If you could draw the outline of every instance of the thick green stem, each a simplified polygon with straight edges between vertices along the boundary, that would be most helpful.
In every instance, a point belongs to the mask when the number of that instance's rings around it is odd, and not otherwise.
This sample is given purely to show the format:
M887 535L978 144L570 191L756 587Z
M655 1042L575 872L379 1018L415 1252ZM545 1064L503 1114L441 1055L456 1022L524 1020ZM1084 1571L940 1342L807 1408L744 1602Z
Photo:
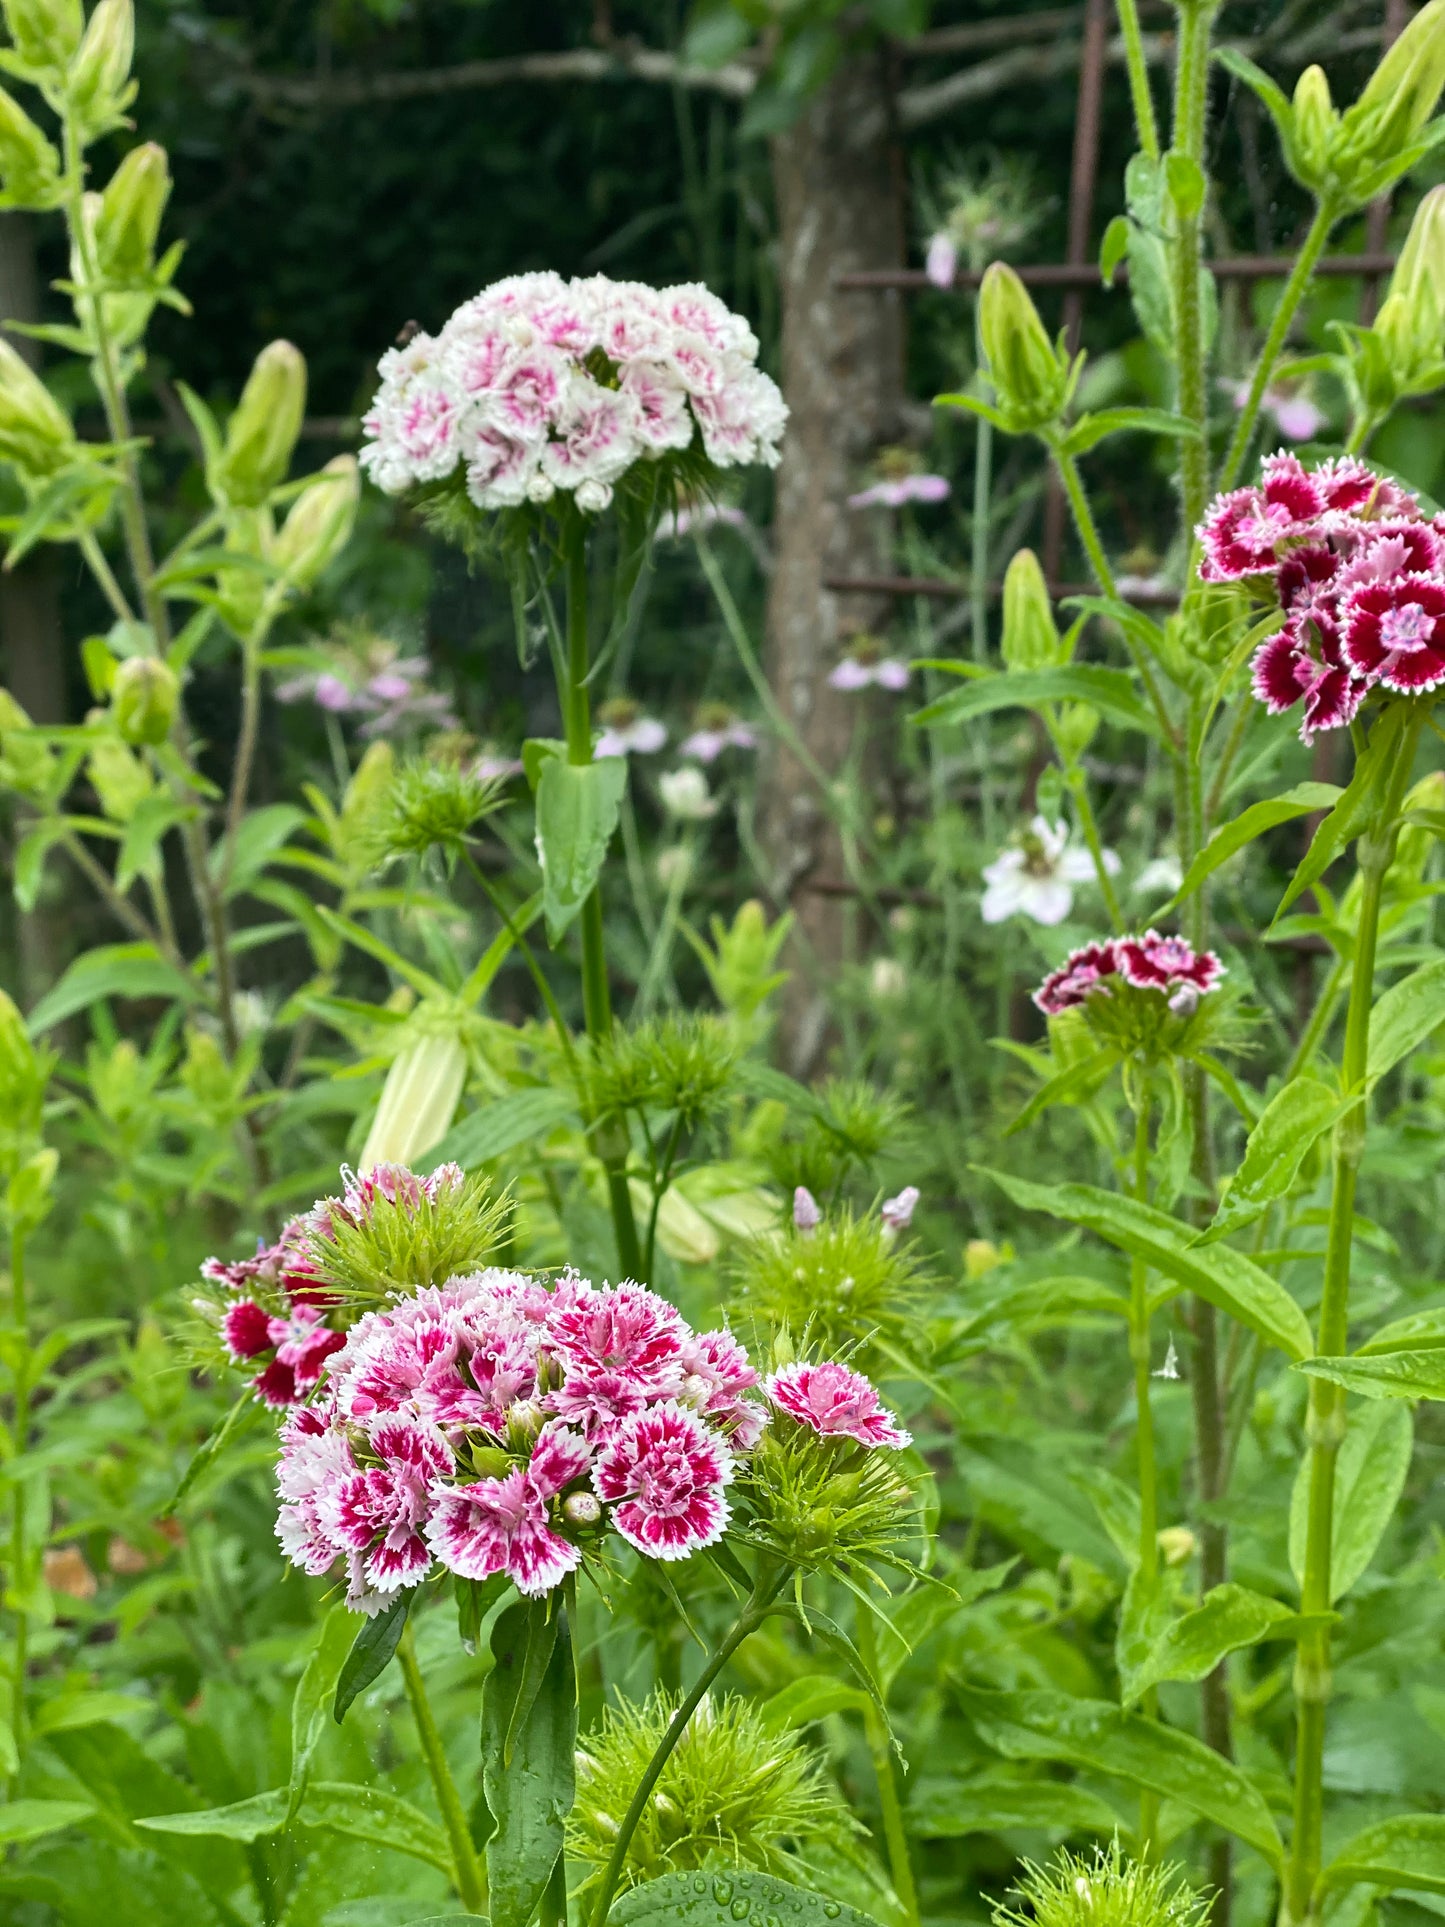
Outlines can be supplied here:
M1160 157L1159 138L1140 26L1135 0L1116 0L1116 8L1123 40L1131 95L1140 149L1149 160L1157 162Z
M973 490L970 577L971 635L974 662L986 665L988 653L988 589L989 585L992 447L993 426L987 419L979 418L976 424L977 431Z
M1231 440L1219 486L1226 491L1236 485L1251 446L1263 398L1292 323L1307 290L1316 265L1339 213L1332 201L1320 202L1277 306L1251 380L1250 387Z
M1120 901L1107 865L1104 849L1089 796L1085 773L1076 763L1066 768L1065 776L1082 832L1093 862L1096 876L1113 930L1117 933L1123 932L1124 923Z
M893 1887L903 1912L913 1927L919 1927L920 1910L900 1798L894 1749L888 1727L877 1707L870 1703L864 1715L865 1731L877 1781L885 1841ZM871 1611L864 1608L857 1614L857 1642L860 1658L871 1677L878 1678L876 1632Z
M1129 1336L1136 1402L1136 1449L1140 1518L1138 1546L1139 1578L1146 1592L1152 1590L1158 1579L1158 1515L1156 1458L1151 1403L1151 1346L1147 1263L1139 1256L1131 1261ZM1140 1068L1141 1087L1136 1102L1132 1176L1132 1193L1140 1202L1148 1201L1150 1107L1146 1068ZM1157 1827L1160 1796L1147 1788L1140 1794L1140 1850L1147 1856ZM1157 1695L1149 1694L1143 1709L1149 1713L1157 1712Z
M1323 1357L1343 1355L1347 1347L1355 1194L1365 1144L1367 1115L1366 1079L1376 952L1384 884L1397 839L1399 806L1410 772L1421 719L1414 717L1406 727L1381 813L1358 846L1361 889L1340 1077L1343 1091L1355 1101L1334 1128L1332 1143L1332 1190L1316 1350ZM1323 1800L1322 1774L1327 1706L1331 1691L1331 1640L1328 1625L1319 1625L1301 1638L1294 1667L1297 1714L1293 1832L1280 1918L1296 1927L1313 1917L1321 1855ZM1300 1610L1321 1616L1331 1609L1336 1462L1346 1427L1344 1391L1322 1379L1311 1379L1306 1426L1309 1470L1306 1546Z
M593 762L589 684L588 568L585 538L579 533L573 537L567 560L566 591L566 682L559 692L564 718L568 760L578 767ZM600 1120L594 1143L605 1170L620 1269L624 1277L646 1283L627 1174L628 1138L624 1121L615 1116ZM586 1033L596 1043L611 1034L612 1016L606 960L600 887L592 888L580 915L583 1002Z
M787 1577L787 1570L761 1564L752 1591L734 1623L707 1662L694 1685L682 1699L637 1786L621 1824L615 1845L603 1874L592 1907L592 1927L603 1927L623 1873L630 1843L661 1774L697 1708L731 1656L762 1623Z
M18 1337L14 1369L13 1453L17 1460L26 1452L29 1432L30 1360L24 1229L18 1223L12 1226L10 1246L11 1324ZM11 1684L11 1729L17 1749L23 1749L26 1726L25 1694L28 1640L28 1613L18 1597L25 1583L27 1558L24 1480L17 1480L13 1491L10 1560L11 1583L16 1593L13 1670Z
M412 1627L408 1621L399 1643L398 1654L410 1708L452 1853L455 1886L462 1903L469 1911L483 1916L488 1910L487 1882L482 1861L473 1842L460 1794L451 1770L416 1657Z
M1179 414L1193 425L1197 433L1179 440L1181 494L1186 527L1191 532L1203 516L1208 498L1209 462L1207 423L1206 357L1202 321L1200 208L1187 213L1177 209L1172 261ZM1179 45L1176 79L1173 151L1203 175L1210 33L1217 0L1185 0L1179 10Z

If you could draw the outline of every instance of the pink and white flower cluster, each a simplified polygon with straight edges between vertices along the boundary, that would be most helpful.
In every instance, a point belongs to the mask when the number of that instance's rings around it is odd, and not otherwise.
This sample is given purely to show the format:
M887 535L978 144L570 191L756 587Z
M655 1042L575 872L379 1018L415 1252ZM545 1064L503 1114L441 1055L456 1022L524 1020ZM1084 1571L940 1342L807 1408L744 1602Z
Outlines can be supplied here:
M468 496L483 511L547 502L564 491L587 513L605 510L620 479L633 464L686 450L697 440L713 466L776 465L787 410L776 384L756 366L758 342L745 321L701 284L659 289L600 276L569 281L551 272L516 275L494 284L456 310L436 337L422 332L380 359L381 387L363 424L369 439L359 459L378 485L392 495L464 471Z
M1284 626L1256 653L1252 673L1254 693L1273 714L1303 703L1301 738L1350 724L1372 688L1409 696L1445 685L1445 517L1426 518L1416 494L1349 456L1306 470L1295 455L1279 453L1264 462L1261 486L1238 489L1217 498L1197 532L1204 551L1200 574L1208 582L1248 581L1272 594L1285 616Z
M1162 992L1173 1011L1186 1016L1195 1008L1200 997L1215 988L1225 974L1225 966L1213 951L1198 953L1178 936L1163 936L1151 929L1143 933L1090 943L1072 951L1060 967L1048 975L1033 997L1035 1005L1048 1016L1082 1005L1091 993L1108 994L1112 979L1137 989Z

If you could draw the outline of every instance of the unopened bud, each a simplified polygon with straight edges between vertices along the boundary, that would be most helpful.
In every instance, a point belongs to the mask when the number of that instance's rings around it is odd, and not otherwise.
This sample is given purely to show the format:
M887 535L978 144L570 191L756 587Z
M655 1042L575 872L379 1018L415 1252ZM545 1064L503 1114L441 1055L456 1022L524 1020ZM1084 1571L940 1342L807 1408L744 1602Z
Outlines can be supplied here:
M885 1200L880 1209L880 1215L887 1230L895 1234L908 1228L921 1195L917 1186L907 1186L895 1197Z
M105 188L96 225L96 244L100 270L105 279L126 283L143 282L152 272L160 225L172 185L165 149L153 142L139 145L128 153Z
M158 745L166 740L175 721L178 708L180 688L176 673L158 657L137 656L125 659L116 666L111 692L112 712L121 736L132 745Z
M84 140L93 139L119 122L135 91L130 79L134 47L134 0L100 0L92 14L69 78L69 98Z
M96 741L87 757L87 772L106 816L116 822L128 822L142 802L151 794L154 787L149 772L131 748L118 739Z
M573 1526L584 1527L594 1526L601 1520L602 1508L596 1496L589 1492L581 1491L571 1495L564 1501L562 1509L564 1520Z
M970 1239L965 1245L965 1276L971 1280L985 1276L1003 1262L1003 1257L995 1243L986 1239Z
M800 1186L795 1188L793 1203L793 1220L795 1228L805 1234L814 1230L821 1221L822 1214L812 1194L806 1187Z
M42 208L52 204L58 184L61 157L51 142L8 92L0 88L0 184L6 205L18 208Z
M1340 123L1340 117L1332 102L1328 79L1321 66L1311 65L1300 75L1293 98L1291 124L1293 169L1302 184L1318 191L1328 176L1332 148Z
M1019 432L1040 428L1059 418L1069 395L1069 372L1067 360L1050 341L1026 287L1013 269L996 261L985 272L979 296L979 332L999 403Z
M1006 570L1003 588L1002 656L1008 669L1023 672L1037 671L1057 665L1061 657L1061 642L1043 572L1035 553L1027 547L1016 552Z
M398 1053L390 1068L360 1162L363 1171L379 1164L413 1165L442 1138L451 1124L466 1079L467 1053L455 1026L418 1036Z
M1385 53L1358 100L1341 118L1341 145L1337 151L1347 182L1351 174L1362 181L1361 192L1369 193L1368 172L1401 159L1429 121L1445 85L1445 0L1429 0Z
M286 340L270 343L257 358L227 428L224 449L212 479L213 489L228 505L258 508L285 477L303 419L306 393L306 365L299 351Z
M311 586L345 547L353 527L359 496L359 473L356 458L348 453L333 458L294 502L275 541L271 559L287 580L302 590Z
M506 1419L508 1431L514 1440L524 1444L536 1439L546 1419L546 1414L538 1400L518 1400L507 1409Z
M65 465L74 447L74 434L70 421L44 385L9 342L0 337L0 458L11 462L23 473L37 477L49 476Z
M1196 1546L1195 1534L1187 1527L1178 1526L1160 1529L1157 1535L1158 1548L1166 1566L1176 1567L1185 1563L1194 1553Z
M1438 385L1445 348L1445 185L1429 190L1417 209L1391 279L1389 291L1373 330L1380 339L1398 392L1417 393Z
M24 62L37 69L66 70L80 43L84 24L82 0L3 0L4 18L16 51Z

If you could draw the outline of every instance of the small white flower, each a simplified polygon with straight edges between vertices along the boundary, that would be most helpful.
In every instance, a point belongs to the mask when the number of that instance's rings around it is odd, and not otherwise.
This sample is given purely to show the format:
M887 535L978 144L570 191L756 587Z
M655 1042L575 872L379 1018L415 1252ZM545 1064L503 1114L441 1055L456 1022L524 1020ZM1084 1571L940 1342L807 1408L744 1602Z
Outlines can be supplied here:
M679 888L684 887L692 869L692 855L683 845L675 845L664 850L657 856L655 868L658 879L664 888L671 889L675 882Z
M710 793L707 779L702 770L695 766L686 766L662 775L659 779L659 788L664 806L671 815L684 822L700 822L714 816L719 806Z
M869 985L871 994L875 1000L887 1002L896 1000L903 995L907 987L907 973L902 963L895 958L879 957L872 964L869 975Z
M1182 885L1183 875L1180 859L1171 853L1152 859L1141 871L1133 883L1132 890L1135 895L1174 895Z
M1086 848L1071 846L1067 827L1036 815L1016 846L1004 850L982 873L986 887L981 906L982 921L991 925L1020 914L1046 927L1059 924L1067 917L1072 907L1075 885L1095 879L1094 860ZM1114 851L1103 851L1104 870L1111 876L1119 873L1120 862Z
M655 718L633 715L627 719L620 719L607 725L597 739L593 753L597 758L624 757L632 753L654 754L666 744L668 732L665 725Z
M1166 1353L1163 1363L1152 1375L1157 1378L1168 1380L1178 1380L1180 1376L1178 1358L1172 1334L1168 1341Z

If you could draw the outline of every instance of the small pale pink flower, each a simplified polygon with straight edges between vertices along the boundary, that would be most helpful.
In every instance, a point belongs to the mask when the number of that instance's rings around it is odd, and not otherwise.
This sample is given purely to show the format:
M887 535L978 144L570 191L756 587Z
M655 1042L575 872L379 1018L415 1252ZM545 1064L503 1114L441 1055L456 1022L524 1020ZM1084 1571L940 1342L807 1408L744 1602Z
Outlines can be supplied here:
M369 1587L384 1593L420 1583L431 1566L431 1553L420 1531L430 1513L429 1488L454 1468L453 1457L436 1434L405 1419L392 1419L373 1428L368 1437L368 1449L381 1463L359 1472L326 1493L319 1506L321 1521L342 1549L362 1554L361 1573Z
M846 1437L866 1446L900 1449L911 1443L911 1435L898 1427L889 1411L881 1404L875 1387L865 1376L833 1361L814 1363L798 1362L778 1370L766 1383L765 1393L777 1408L802 1425L824 1437Z
M920 1200L921 1193L917 1187L909 1185L894 1197L885 1200L880 1209L880 1215L886 1228L895 1233L907 1229L911 1223L914 1212Z
M814 1197L806 1187L800 1185L795 1188L793 1200L793 1222L796 1229L805 1233L813 1230L821 1223L822 1213Z
M721 1439L707 1428L697 1414L668 1400L620 1424L602 1446L593 1473L597 1497L613 1507L612 1522L621 1535L640 1551L661 1560L676 1560L715 1542L724 1534L731 1512L724 1492L734 1473L733 1459Z
M957 248L948 234L941 231L933 234L929 239L925 260L925 272L930 282L937 287L947 289L953 286L958 264Z
M551 1425L539 1435L530 1464L498 1477L437 1490L425 1535L439 1562L461 1577L482 1580L504 1571L524 1594L537 1597L551 1590L580 1563L581 1552L553 1526L551 1503L569 1484L585 1476L590 1456L584 1441L561 1425Z
M1065 1010L1081 1005L1089 994L1099 988L1107 978L1118 973L1119 963L1116 945L1111 941L1089 943L1072 951L1060 967L1048 975L1033 996L1033 1002L1046 1015L1056 1015Z
M735 1451L750 1452L761 1437L768 1418L763 1406L743 1396L758 1385L758 1376L744 1349L731 1332L721 1329L693 1336L684 1342L681 1361L685 1373L679 1401L696 1409L713 1428L723 1433Z
M1138 936L1120 937L1115 943L1118 972L1134 988L1159 989L1170 993L1178 984L1189 984L1200 994L1213 990L1225 973L1225 967L1214 952L1197 953L1185 939L1175 936L1163 936L1151 929Z

